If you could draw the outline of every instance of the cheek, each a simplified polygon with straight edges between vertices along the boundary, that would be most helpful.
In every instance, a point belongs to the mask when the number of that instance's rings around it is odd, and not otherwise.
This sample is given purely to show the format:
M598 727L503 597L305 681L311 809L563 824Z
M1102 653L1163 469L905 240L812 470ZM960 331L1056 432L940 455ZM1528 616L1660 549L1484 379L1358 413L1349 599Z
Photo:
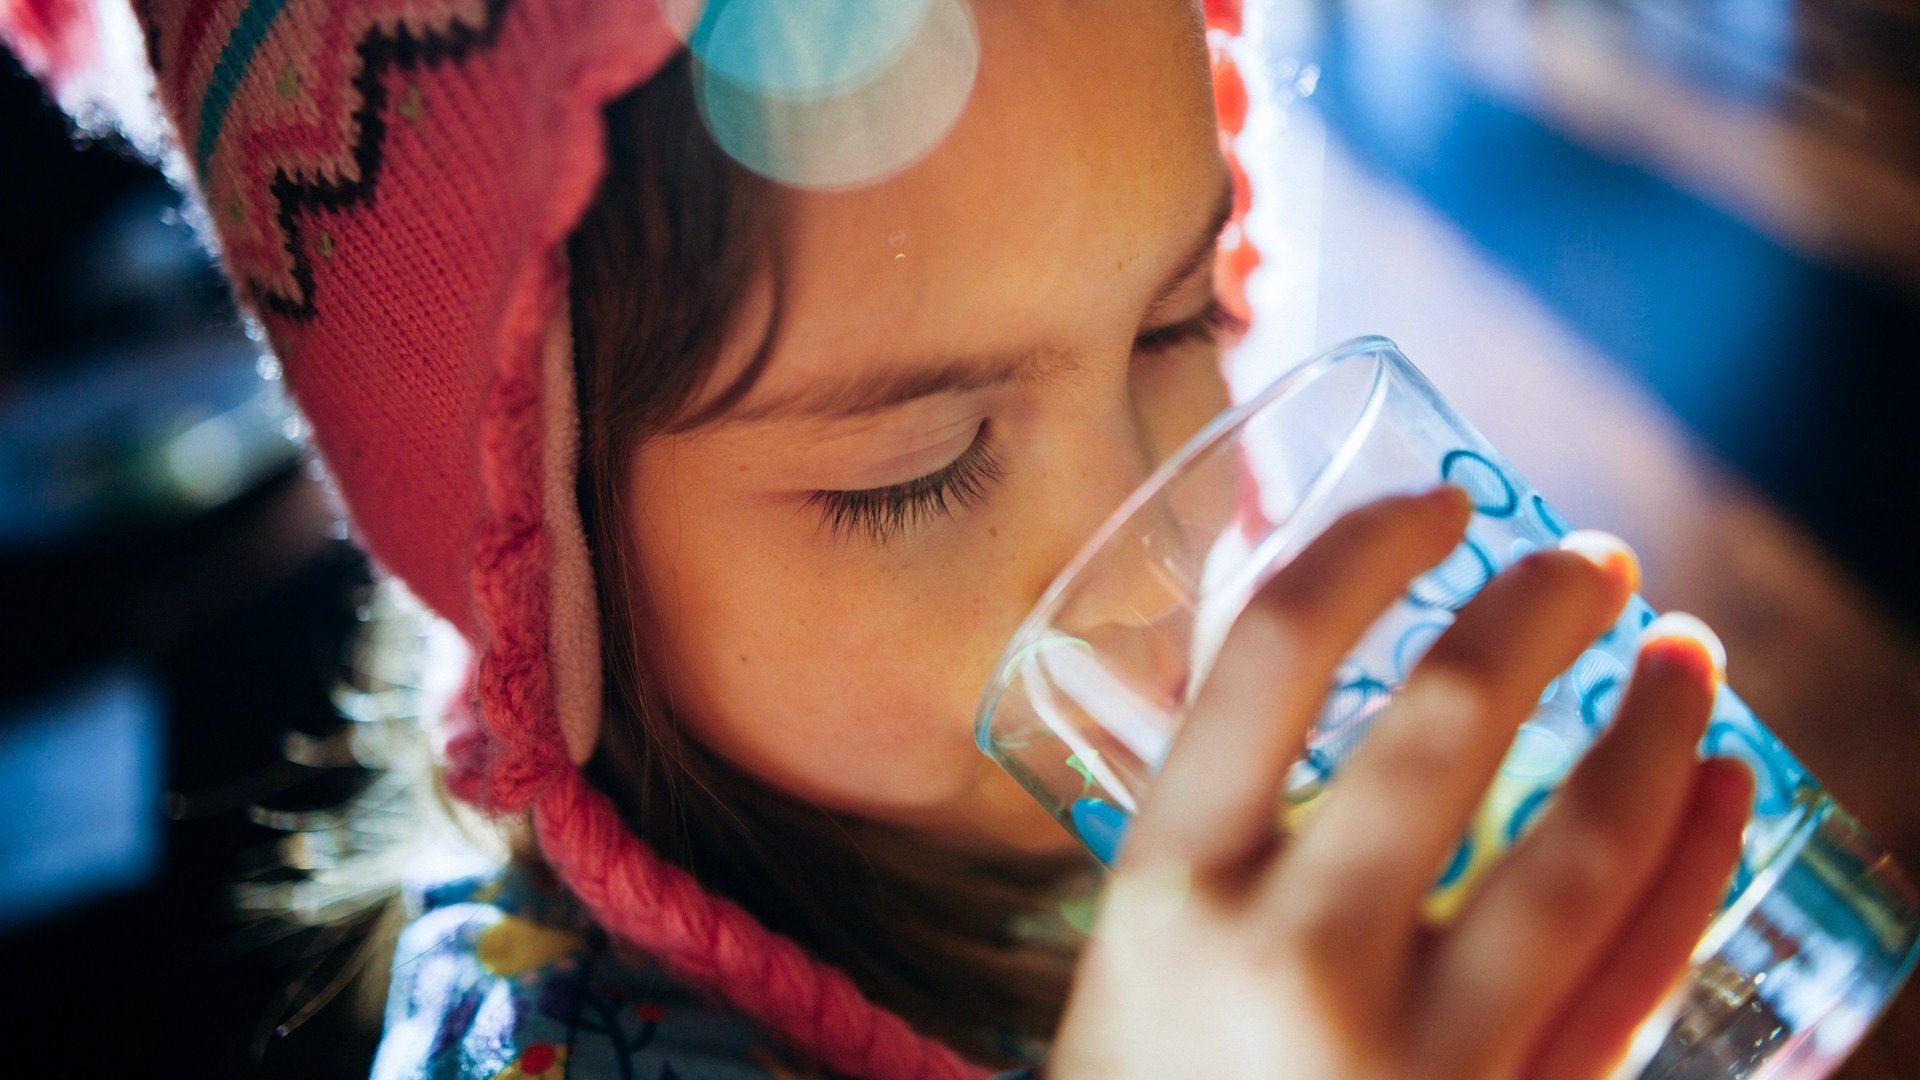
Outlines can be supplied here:
M900 574L875 573L857 556L846 567L797 568L735 547L724 548L717 537L701 561L683 559L663 584L679 593L676 613L663 628L662 645L679 720L721 755L794 795L832 806L875 812L932 808L964 797L978 781L981 758L973 740L972 713L1005 634L1024 611L1025 598L988 596L985 550L968 552L964 566L921 558Z

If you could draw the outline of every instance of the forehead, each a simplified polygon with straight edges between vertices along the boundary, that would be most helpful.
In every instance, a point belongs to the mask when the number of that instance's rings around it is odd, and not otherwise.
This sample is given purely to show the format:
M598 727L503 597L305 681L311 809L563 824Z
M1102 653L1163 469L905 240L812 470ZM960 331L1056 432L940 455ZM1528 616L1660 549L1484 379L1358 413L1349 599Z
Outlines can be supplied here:
M982 56L973 94L951 132L924 160L880 183L844 192L783 191L781 206L783 302L778 354L752 398L881 356L1011 350L1031 346L1036 335L1056 331L1064 314L1097 315L1103 302L1138 305L1136 279L1163 269L1212 205L1219 173L1204 40L1195 8L1179 0L983 0L974 6Z

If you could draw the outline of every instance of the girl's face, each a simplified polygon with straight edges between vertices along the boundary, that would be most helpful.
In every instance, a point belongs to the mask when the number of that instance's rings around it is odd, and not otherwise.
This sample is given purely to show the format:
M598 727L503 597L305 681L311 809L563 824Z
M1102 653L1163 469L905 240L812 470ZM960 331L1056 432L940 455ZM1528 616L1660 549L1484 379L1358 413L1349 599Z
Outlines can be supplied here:
M1065 832L974 745L973 712L1002 646L1054 575L1150 468L1225 404L1212 305L1212 252L1231 194L1216 138L1205 42L1196 6L1174 0L976 2L981 55L977 86L957 125L933 153L901 175L848 193L783 193L784 297L769 365L738 408L695 430L645 441L630 464L630 537L659 621L654 660L678 716L703 743L774 786L810 801L932 831L965 843L1036 851L1073 846ZM709 386L724 387L761 342L771 304L769 287L746 305Z

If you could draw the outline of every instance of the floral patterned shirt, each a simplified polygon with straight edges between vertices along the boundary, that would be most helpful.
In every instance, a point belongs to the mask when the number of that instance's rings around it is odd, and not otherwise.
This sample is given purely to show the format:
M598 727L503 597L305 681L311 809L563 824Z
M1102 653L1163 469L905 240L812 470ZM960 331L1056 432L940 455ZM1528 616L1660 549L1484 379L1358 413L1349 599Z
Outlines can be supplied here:
M657 964L641 969L618 959L567 890L541 880L526 868L510 867L408 890L408 900L418 914L398 937L382 1037L371 1080L822 1080L825 1073L798 1058L750 1018L680 986ZM997 1080L1023 1080L1032 1070L1020 1070Z

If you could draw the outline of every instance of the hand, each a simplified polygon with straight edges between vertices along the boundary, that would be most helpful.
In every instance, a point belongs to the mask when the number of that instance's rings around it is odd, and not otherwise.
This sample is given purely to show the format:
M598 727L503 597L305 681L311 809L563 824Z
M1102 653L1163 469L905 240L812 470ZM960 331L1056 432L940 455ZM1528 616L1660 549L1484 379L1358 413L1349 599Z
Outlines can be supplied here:
M1577 766L1535 829L1488 871L1459 914L1442 929L1422 918L1422 902L1543 688L1616 620L1638 576L1630 553L1540 552L1518 561L1474 598L1422 659L1298 836L1282 838L1278 808L1285 770L1298 757L1339 663L1417 574L1439 562L1460 540L1471 510L1459 489L1442 488L1423 496L1387 498L1343 517L1269 584L1235 627L1128 833L1044 1074L1051 1080L1298 1078L1309 1080L1584 1080L1605 1075L1624 1053L1628 1036L1673 985L1727 884L1751 798L1751 776L1736 761L1695 759L1718 679L1704 643L1670 636L1645 644L1614 724Z

